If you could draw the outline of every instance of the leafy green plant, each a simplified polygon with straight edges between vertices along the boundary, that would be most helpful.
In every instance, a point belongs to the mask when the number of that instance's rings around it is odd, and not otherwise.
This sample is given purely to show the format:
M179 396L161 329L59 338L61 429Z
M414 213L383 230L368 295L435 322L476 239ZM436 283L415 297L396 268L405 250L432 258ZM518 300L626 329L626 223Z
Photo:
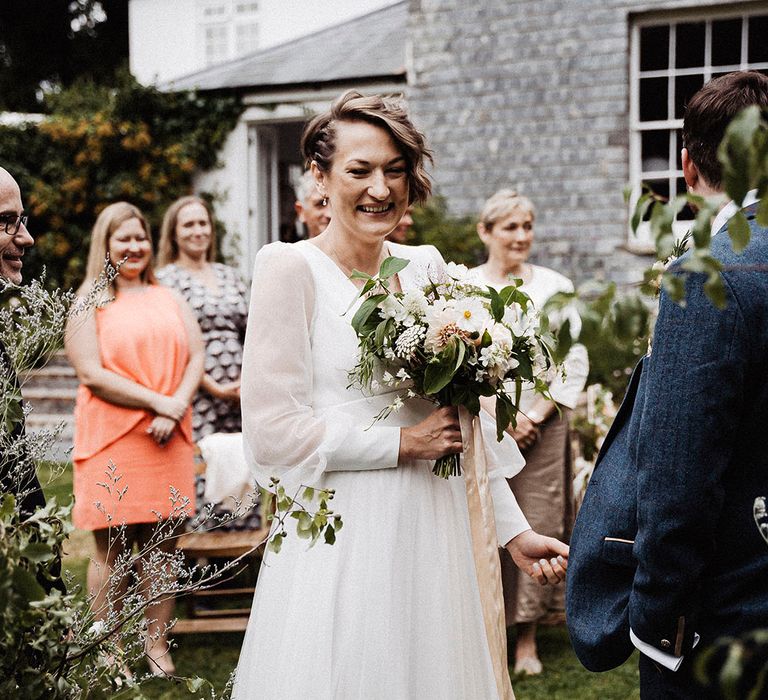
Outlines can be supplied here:
M87 299L77 299L72 292L47 291L38 280L23 288L6 285L0 290L13 295L14 302L0 309L0 339L9 352L0 364L0 465L3 474L0 483L0 697L36 700L43 698L64 699L143 698L142 687L151 680L150 674L132 675L125 670L142 660L146 640L152 638L146 626L144 611L158 601L209 588L237 574L249 552L222 565L188 565L182 551L167 546L183 534L180 527L190 504L172 490L173 512L167 520L159 520L149 540L135 554L127 549L117 558L104 585L107 603L103 609L93 611L90 598L69 580L66 593L49 584L57 578L57 570L71 527L71 505L62 506L53 498L29 516L18 505L32 486L35 463L51 450L62 427L25 434L21 429L25 415L15 375L46 360L50 347L58 345L66 323L97 304L115 273L112 269L100 279ZM289 519L297 520L296 535L316 543L323 534L325 544L333 544L342 525L341 516L328 508L333 492L302 487L290 496L275 478L271 484L277 495L272 516L274 536L269 546L278 551ZM100 507L108 517L108 502L121 498L126 488L115 465L108 465L104 482L105 496ZM215 516L211 504L194 526L197 532L214 529L241 513L240 508L225 516ZM170 679L191 693L214 695L213 688L206 680L196 677ZM124 527L112 527L110 535L115 541L125 537Z
M660 283L674 301L684 302L686 273L702 273L708 276L703 289L710 300L721 309L726 305L726 293L721 274L723 265L710 253L711 221L724 201L722 197L705 198L688 192L668 201L646 188L637 203L631 224L635 230L650 211L649 224L654 237L657 257L660 261L668 261L680 251L673 232L673 223L676 216L687 203L698 212L689 233L690 253L681 264L683 275L663 270L646 274L646 283L660 276ZM723 167L723 188L726 196L740 204L750 190L756 190L760 202L757 213L757 222L762 226L768 226L768 114L755 105L742 111L729 125L718 151L718 156ZM735 252L743 251L750 241L750 231L747 219L742 211L738 211L728 222L728 234Z
M631 370L647 351L653 317L648 301L637 291L620 291L615 283L591 283L584 284L576 293L558 293L551 298L545 307L545 313L572 304L580 315L582 326L578 341L587 348L590 364L587 385L600 384L619 398L623 395Z
M472 267L478 265L484 258L484 247L477 234L475 221L471 216L457 217L450 215L445 198L436 195L424 205L415 207L412 217L414 221L408 243L434 245L442 254L444 259Z

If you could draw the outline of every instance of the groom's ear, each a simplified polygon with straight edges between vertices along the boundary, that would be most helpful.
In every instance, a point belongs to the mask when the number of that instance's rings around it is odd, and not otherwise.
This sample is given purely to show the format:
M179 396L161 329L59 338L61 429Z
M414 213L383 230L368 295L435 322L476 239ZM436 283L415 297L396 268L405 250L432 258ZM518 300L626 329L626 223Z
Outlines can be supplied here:
M689 191L695 191L700 179L700 174L689 153L687 148L683 147L681 151L681 159L684 178Z

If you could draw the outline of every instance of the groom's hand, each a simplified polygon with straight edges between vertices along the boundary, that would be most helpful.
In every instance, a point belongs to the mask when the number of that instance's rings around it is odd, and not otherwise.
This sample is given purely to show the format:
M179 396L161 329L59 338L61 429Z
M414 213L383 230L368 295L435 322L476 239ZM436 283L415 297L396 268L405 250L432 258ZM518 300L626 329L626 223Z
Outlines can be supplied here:
M516 565L525 573L536 580L542 585L559 583L565 579L569 550L567 545L554 538L541 535L529 529L521 533L511 540L506 546Z

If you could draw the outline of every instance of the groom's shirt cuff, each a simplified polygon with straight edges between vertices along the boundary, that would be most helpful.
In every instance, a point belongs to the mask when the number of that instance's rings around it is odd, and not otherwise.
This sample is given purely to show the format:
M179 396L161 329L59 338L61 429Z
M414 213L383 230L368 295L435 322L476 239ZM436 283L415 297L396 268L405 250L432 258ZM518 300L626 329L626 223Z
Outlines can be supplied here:
M642 653L671 671L676 672L679 668L685 656L678 656L662 651L655 647L639 639L630 627L630 638L634 646ZM699 635L694 633L693 647L695 647L700 639Z

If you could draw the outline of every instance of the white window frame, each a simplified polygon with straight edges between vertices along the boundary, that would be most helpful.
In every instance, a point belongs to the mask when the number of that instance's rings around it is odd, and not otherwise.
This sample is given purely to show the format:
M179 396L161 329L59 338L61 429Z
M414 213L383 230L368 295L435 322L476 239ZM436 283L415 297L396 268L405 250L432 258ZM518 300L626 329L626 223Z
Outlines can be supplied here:
M642 172L642 132L656 130L676 131L682 128L683 118L640 122L640 78L664 77L668 79L668 114L674 114L675 94L675 77L687 75L704 75L704 84L715 74L748 69L768 70L768 62L749 63L747 42L749 17L768 15L765 3L751 7L730 8L726 7L701 8L673 13L638 15L632 19L630 42L630 133L629 166L632 191L629 214L630 219L640 194L643 178L647 180L669 179L671 197L675 196L676 189L675 185L676 179L683 176L678 153L670 153L670 162L675 164L675 169ZM711 66L712 38L712 22L729 19L742 19L741 58L740 64ZM705 65L691 68L675 68L676 48L675 34L677 24L705 22ZM669 26L669 59L667 69L640 71L640 30L650 26ZM628 248L644 253L653 251L654 247L649 224L643 221L639 226L636 234L628 230ZM675 235L682 236L690 227L691 221L680 221L673 224Z
M249 54L258 50L260 43L260 26L258 22L253 20L247 21L239 20L234 26L234 48L233 55L237 57ZM255 40L253 44L246 49L240 45L241 38L239 33L243 28L247 28L249 33L255 35Z

